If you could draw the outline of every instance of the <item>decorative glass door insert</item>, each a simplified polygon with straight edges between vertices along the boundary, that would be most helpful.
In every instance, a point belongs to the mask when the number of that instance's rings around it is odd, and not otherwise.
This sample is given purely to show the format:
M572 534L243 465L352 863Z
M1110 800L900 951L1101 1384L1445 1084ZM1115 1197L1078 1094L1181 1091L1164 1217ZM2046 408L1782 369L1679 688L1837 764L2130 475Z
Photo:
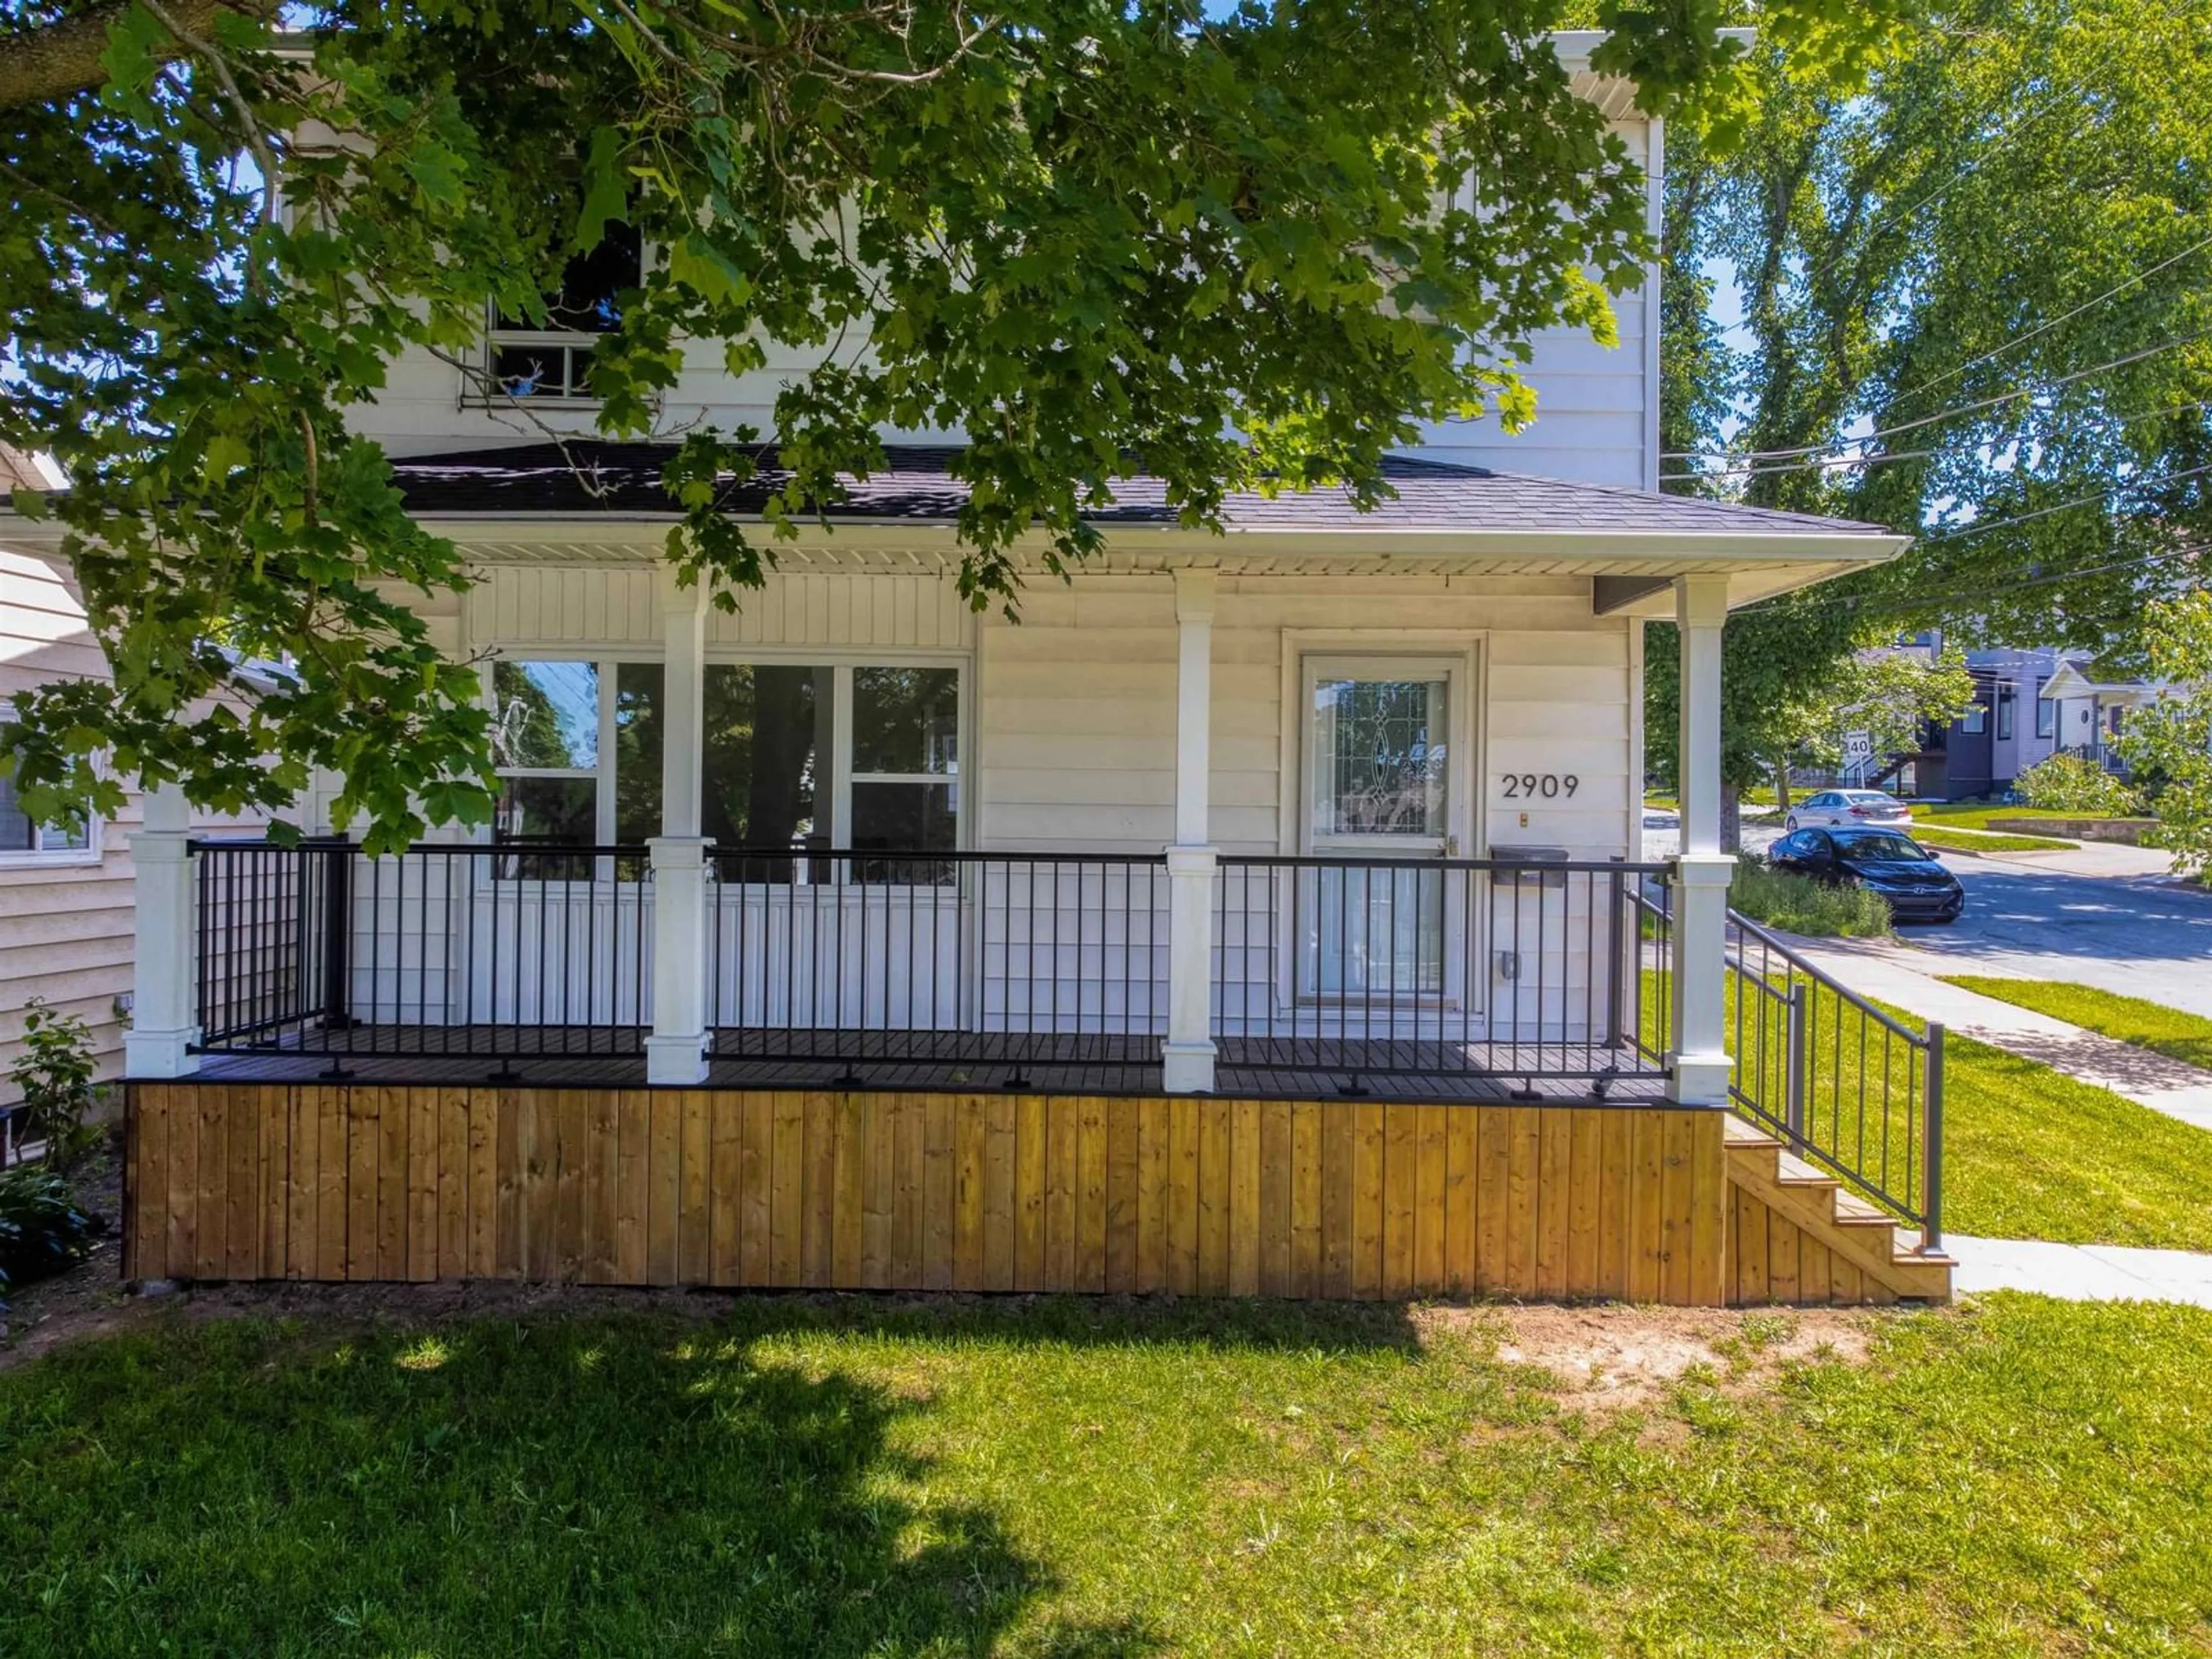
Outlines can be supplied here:
M1358 861L1312 871L1298 898L1308 915L1298 993L1322 1000L1382 994L1443 995L1450 933L1446 871L1410 861L1444 857L1450 850L1450 732L1453 679L1460 666L1450 659L1308 658L1304 669L1306 850L1317 856Z

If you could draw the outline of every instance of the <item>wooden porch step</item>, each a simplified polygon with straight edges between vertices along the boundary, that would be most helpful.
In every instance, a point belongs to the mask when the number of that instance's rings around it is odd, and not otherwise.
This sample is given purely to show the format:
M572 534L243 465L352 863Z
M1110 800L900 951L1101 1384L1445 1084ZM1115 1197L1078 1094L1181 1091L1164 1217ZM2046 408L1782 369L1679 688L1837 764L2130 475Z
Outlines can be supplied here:
M1731 1114L1725 1121L1726 1159L1730 1182L1808 1233L1897 1296L1945 1303L1950 1299L1953 1262L1947 1255L1921 1254L1917 1231L1899 1225L1888 1213L1845 1188L1841 1181L1788 1151L1783 1141L1755 1125Z

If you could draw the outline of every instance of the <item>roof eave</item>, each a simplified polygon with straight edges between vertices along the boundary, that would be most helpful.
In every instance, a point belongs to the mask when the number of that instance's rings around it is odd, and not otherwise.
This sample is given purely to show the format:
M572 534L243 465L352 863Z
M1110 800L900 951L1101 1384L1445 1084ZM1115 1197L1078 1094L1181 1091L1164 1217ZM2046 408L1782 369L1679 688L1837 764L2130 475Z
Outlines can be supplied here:
M1174 525L1109 521L1099 526L1109 543L1141 541L1152 550L1203 554L1241 540L1267 541L1278 551L1325 550L1340 553L1363 543L1407 559L1467 557L1504 554L1614 556L1638 562L1689 558L1749 563L1876 565L1894 557L1912 544L1911 536L1863 530L1698 532L1624 528L1561 530L1502 526L1467 528L1374 523L1337 526L1227 525L1218 532ZM490 513L427 514L417 520L425 531L457 541L616 545L655 540L681 521L673 514L608 513L581 517ZM840 515L823 526L810 523L799 527L797 541L824 544L840 538L872 548L890 542L952 543L957 528L950 520ZM1042 551L1050 542L1041 531L1018 538L1018 550Z

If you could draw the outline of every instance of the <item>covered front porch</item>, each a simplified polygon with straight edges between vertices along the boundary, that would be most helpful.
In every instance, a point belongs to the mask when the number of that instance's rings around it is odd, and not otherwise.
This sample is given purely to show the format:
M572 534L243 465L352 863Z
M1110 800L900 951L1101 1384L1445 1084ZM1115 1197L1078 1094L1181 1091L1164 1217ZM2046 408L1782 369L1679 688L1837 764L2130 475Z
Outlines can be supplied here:
M1117 522L1106 550L1065 586L1037 572L1018 625L958 603L942 471L863 503L874 517L799 546L734 617L665 574L657 518L486 507L479 473L500 458L425 462L410 504L483 562L467 602L430 618L451 654L480 661L501 750L495 823L378 857L327 833L289 845L195 839L159 790L139 837L133 1165L167 1220L141 1217L142 1260L321 1276L489 1271L690 1282L1285 1290L1301 1295L1473 1288L1727 1300L1737 1235L1791 1241L1820 1219L1756 1169L1777 1143L1730 1139L1725 890L1718 800L1721 632L1729 608L1892 551L1895 538L1809 520L1431 465L1408 471L1397 507L1280 522L1260 502L1223 545L1155 511ZM1641 852L1643 620L1677 625L1682 853L1658 864ZM1915 1293L1885 1240L1820 1271L1821 1297ZM1306 1267L1265 1279L1204 1267L1217 1228L1236 1261L1279 1239ZM1031 1223L1097 1247L1048 1273L1017 1243ZM217 1188L225 1245L205 1248ZM653 1244L661 1214L690 1245Z

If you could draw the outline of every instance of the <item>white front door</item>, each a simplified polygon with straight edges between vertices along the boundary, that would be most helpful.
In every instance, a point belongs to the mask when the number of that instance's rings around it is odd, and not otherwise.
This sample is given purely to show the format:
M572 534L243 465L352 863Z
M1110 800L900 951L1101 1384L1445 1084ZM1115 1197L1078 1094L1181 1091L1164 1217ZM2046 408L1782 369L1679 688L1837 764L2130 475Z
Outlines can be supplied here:
M1367 861L1369 868L1323 868L1303 874L1297 904L1304 912L1298 992L1304 998L1443 997L1455 989L1449 973L1467 875L1437 867L1373 868L1382 860L1438 860L1455 854L1451 795L1454 694L1464 664L1450 658L1313 656L1304 661L1304 848L1315 856Z

